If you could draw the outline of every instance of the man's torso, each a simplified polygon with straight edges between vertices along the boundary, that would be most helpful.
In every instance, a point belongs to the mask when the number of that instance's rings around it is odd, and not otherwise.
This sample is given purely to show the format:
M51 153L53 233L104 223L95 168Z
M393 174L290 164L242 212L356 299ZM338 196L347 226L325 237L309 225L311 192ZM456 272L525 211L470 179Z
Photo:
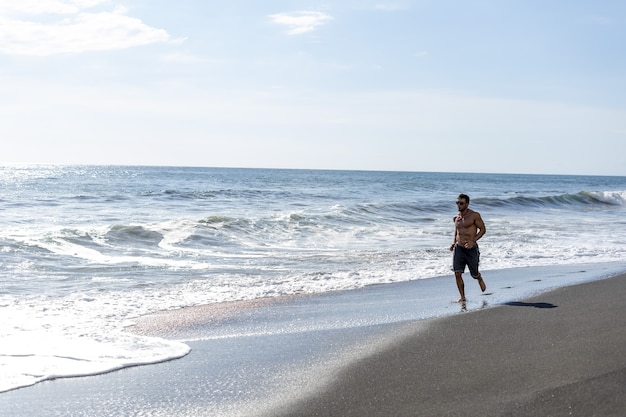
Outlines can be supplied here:
M478 213L468 209L468 211L464 214L459 213L454 219L456 229L457 229L457 243L462 245L469 241L473 241L477 233L478 228L476 224L476 220L479 216Z

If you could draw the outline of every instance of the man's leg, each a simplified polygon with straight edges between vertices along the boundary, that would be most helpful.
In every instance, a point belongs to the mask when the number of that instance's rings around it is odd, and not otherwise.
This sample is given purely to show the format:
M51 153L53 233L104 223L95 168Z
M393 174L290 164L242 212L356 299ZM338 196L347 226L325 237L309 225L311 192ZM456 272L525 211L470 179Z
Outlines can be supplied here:
M466 301L464 287L464 282L462 276L462 272L460 271L455 271L455 276L458 289L460 294L460 298L457 302L462 302Z
M473 276L473 278L477 280L482 292L485 292L486 288L486 285L482 278L482 276L479 272L478 275L479 276Z
M473 278L477 280L482 292L485 292L486 288L486 284L483 280L478 268L479 268L480 253L477 245L471 250L471 254L468 260L468 266L470 273Z

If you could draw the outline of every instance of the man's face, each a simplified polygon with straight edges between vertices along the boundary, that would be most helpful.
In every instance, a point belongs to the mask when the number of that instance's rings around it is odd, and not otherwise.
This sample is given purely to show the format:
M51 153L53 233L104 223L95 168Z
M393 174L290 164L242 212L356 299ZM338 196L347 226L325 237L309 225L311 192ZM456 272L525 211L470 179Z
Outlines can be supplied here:
M465 210L467 207L467 203L465 199L459 198L458 198L456 202L458 210L461 211Z

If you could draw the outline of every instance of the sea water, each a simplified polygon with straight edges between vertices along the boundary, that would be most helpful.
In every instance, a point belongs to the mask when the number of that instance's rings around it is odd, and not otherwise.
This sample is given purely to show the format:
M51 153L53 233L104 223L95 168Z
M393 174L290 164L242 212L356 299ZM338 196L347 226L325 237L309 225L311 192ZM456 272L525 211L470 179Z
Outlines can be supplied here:
M96 374L133 365L163 361L188 354L189 346L181 341L135 335L123 330L144 314L187 306L288 295L327 293L416 280L436 280L451 274L451 253L456 196L462 192L471 195L471 208L481 213L489 232L480 242L482 271L591 264L623 266L626 261L626 177L242 169L159 167L82 166L0 166L0 341L0 392L52 378Z

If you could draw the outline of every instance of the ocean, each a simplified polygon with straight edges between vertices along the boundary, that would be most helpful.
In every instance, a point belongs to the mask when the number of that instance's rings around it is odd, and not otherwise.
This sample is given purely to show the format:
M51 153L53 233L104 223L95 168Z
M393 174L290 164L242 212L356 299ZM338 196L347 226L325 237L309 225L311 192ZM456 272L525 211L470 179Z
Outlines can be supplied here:
M481 268L487 280L495 271L596 265L609 266L612 272L626 270L626 177L445 173L110 166L4 166L0 168L0 341L0 393L55 378L98 374L131 366L160 362L186 355L190 349L188 341L142 336L124 330L140 317L163 310L233 301L257 300L283 296L348 292L373 286L450 277L449 287L436 287L452 300L459 297L451 273L451 252L456 197L460 193L470 194L472 209L481 213L488 231L480 242Z

